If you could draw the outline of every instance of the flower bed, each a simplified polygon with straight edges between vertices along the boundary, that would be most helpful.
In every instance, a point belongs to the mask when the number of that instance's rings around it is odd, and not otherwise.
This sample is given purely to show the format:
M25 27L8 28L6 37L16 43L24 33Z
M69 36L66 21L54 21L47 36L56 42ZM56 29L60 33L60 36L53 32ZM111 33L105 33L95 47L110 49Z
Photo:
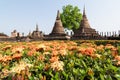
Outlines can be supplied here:
M17 42L13 43L9 42L4 42L0 43L0 79L7 80L120 80L120 42L118 41L40 41L38 42Z

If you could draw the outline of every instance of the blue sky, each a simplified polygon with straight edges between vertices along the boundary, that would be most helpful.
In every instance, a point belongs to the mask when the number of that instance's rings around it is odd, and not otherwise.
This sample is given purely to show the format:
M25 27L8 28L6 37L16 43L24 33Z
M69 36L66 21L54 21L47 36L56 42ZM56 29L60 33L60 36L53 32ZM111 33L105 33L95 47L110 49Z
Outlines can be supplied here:
M39 29L43 31L44 33L49 34L52 30L55 20L57 12L57 10L63 11L62 10L62 6L64 6L70 4L74 6L78 6L80 9L82 13L84 5L84 3L86 7L86 11L87 17L92 28L93 28L100 32L109 31L116 31L120 30L120 0L0 0L0 32L4 32L6 34L10 35L11 31L13 31L15 28L18 32L22 33L23 32L27 35L30 30L31 32L36 29L35 28L36 22L39 26Z

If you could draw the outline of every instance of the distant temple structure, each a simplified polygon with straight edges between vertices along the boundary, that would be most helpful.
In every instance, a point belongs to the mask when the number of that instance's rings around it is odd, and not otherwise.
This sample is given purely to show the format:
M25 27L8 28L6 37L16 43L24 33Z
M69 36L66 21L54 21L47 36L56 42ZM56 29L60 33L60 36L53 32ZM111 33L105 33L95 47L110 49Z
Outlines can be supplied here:
M47 34L45 39L50 40L66 40L71 38L66 34L65 33L64 28L61 21L60 14L59 10L58 9L57 14L56 20L52 31L48 36Z
M23 34L22 36L19 32L16 31L18 30L13 30L13 32L11 32L11 36L9 37L13 38L18 37L23 37L24 33Z
M36 30L31 33L30 31L28 36L32 39L43 39L43 35L42 31L39 31L38 24L36 24Z
M6 34L2 33L0 33L0 38L8 38L8 36Z
M76 39L94 39L98 37L99 35L96 31L95 29L91 28L86 15L85 11L85 7L84 7L82 19L80 25L80 26L74 33L73 37L71 38Z
M25 37L23 32L22 35L18 32L16 31L18 30L14 30L11 32L11 36L10 37L3 33L0 33L0 42L3 41L10 41L14 42L19 41L25 41L27 42L32 41L47 40L71 40L69 39L74 40L93 40L91 39L98 40L120 40L120 31L118 31L118 35L115 31L113 32L102 32L98 33L95 29L91 28L91 27L87 18L85 11L85 7L84 6L83 13L82 20L81 20L79 28L74 31L74 34L71 34L69 37L68 33L64 33L67 32L65 28L64 30L64 28L61 21L59 9L57 12L57 14L55 22L52 30L50 34L47 35L43 34L43 32L39 30L38 25L37 23L36 25L36 29L32 32L28 32L30 33L26 36Z
M12 33L11 31L11 37L17 37L17 33L19 33L15 30L14 29Z

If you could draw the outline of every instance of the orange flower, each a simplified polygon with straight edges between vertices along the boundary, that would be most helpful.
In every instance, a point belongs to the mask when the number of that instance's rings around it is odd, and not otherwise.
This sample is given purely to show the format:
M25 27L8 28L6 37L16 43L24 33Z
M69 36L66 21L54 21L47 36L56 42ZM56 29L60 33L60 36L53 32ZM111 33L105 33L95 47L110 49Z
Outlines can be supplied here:
M59 54L57 50L52 50L51 56L52 55L53 56L57 56Z
M41 80L47 80L46 77L47 76L42 76Z
M12 58L15 59L19 59L23 56L22 55L21 53L17 53L13 54Z
M50 67L50 65L49 64L45 64L44 70L48 70Z
M7 55L3 56L0 56L0 62L5 62L13 59L12 58L11 56L5 56Z
M52 51L52 48L49 46L48 45L45 49L45 51Z
M28 45L28 49L33 50L35 50L36 46L34 45Z
M36 47L36 51L40 51L38 52L44 51L46 46L43 44L41 44Z
M38 56L38 60L42 61L41 60L43 61L45 58L43 55L40 55Z
M51 57L50 62L54 62L59 60L59 57L57 56L53 56L55 57Z
M119 60L116 64L116 65L120 65L120 61Z
M94 48L90 47L85 50L85 54L89 55L93 54L96 50Z
M81 47L82 48L77 49L79 50L77 51L81 53L84 54L86 49Z
M3 72L3 76L8 76L9 74L9 70L4 68L2 71Z
M67 49L71 51L79 49L76 47L78 46L71 46Z
M12 46L13 45L9 45L5 46L2 50L4 50L4 51L11 48Z
M105 47L105 48L112 49L115 47L110 44L107 44Z
M33 55L35 52L35 50L32 50L28 52L27 55L29 56L33 56Z
M77 46L77 43L73 41L70 41L66 43L71 46L72 45L73 46Z
M12 50L13 53L21 53L23 51L24 47L22 46L15 46L17 47L13 47Z
M10 56L4 56L4 61L6 58L7 61L12 60L12 57Z
M104 50L104 46L102 45L99 46L98 45L96 49L100 51L103 51Z
M3 58L2 54L0 54L0 62L1 62Z
M117 48L113 48L111 51L112 53L113 58L114 57L118 55L118 49Z
M116 60L120 61L120 56L115 56L115 60Z

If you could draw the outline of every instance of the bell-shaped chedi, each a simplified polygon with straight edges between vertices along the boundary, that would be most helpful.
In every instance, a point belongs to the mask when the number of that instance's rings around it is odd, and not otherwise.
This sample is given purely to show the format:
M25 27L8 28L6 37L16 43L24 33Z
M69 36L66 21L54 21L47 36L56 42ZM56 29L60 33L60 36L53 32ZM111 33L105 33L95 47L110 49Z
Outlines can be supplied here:
M64 28L61 21L60 14L59 10L58 9L57 14L56 20L52 31L50 34L51 35L59 35L57 36L62 35L66 35L64 31Z
M65 33L64 28L61 21L59 9L57 12L57 15L54 26L52 32L48 35L50 36L46 36L46 39L55 40L63 40L70 39L70 37L66 34Z
M84 7L82 20L81 21L80 27L89 28L91 28L88 21L85 11L85 7Z
M85 12L85 7L84 7L82 19L80 25L80 26L74 33L73 38L76 39L93 39L98 37L99 35L96 31L95 29L91 28L88 20Z

